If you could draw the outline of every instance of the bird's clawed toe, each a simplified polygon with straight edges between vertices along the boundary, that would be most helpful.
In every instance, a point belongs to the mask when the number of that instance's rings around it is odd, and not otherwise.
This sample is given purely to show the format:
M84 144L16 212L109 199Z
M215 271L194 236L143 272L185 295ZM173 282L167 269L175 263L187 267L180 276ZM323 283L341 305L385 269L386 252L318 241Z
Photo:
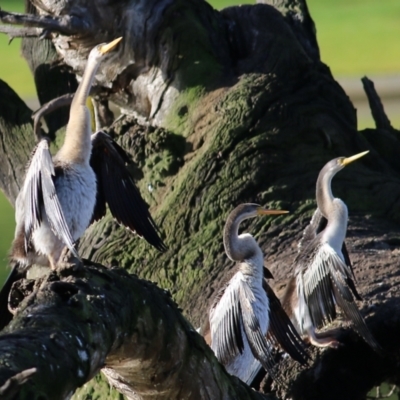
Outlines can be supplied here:
M65 247L61 254L59 260L56 265L56 270L62 273L64 271L72 269L72 270L76 272L84 268L83 263L80 257L77 257L72 254L70 250L66 247Z

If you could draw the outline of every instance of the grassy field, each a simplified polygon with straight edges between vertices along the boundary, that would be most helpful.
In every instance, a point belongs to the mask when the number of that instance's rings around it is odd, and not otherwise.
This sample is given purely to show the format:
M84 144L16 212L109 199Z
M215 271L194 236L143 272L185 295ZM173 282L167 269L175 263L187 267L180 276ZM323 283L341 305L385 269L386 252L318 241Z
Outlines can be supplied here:
M400 74L400 48L398 41L400 34L400 0L309 0L308 3L311 14L316 24L319 43L323 61L330 66L333 73L336 77L345 76L363 77L363 75L382 74ZM20 40L13 40L9 45L7 35L0 35L0 78L6 81L24 99L35 97L35 90L30 72L26 64L20 55ZM6 253L13 235L14 225L13 211L6 199L0 197L0 219L2 238L0 245L0 278L6 264ZM23 12L23 0L0 0L0 8L5 10ZM217 10L232 5L255 3L253 1L222 0L214 0L210 2ZM371 126L371 119L359 120L359 127ZM400 116L390 116L396 127L400 125Z
M400 47L397 39L400 35L400 26L398 22L400 15L400 0L308 0L309 8L317 27L317 33L322 59L331 69L334 75L338 78L345 76L357 79L365 75L373 78L377 75L392 74L400 75ZM0 35L0 79L6 80L22 98L35 98L35 90L29 69L20 55L20 40L14 40L9 46L8 39L5 35ZM7 10L23 12L23 0L0 0L0 8ZM214 0L210 3L217 9L240 4L254 4L255 1L225 0ZM364 106L359 114L359 128L371 127L373 123L368 108ZM400 127L400 118L396 103L391 105L388 114L394 126Z
M400 0L309 0L308 3L311 14L316 24L319 43L323 61L329 65L335 76L354 76L358 77L368 74L400 74L400 47L397 42L400 35ZM8 46L8 38L4 35L0 35L0 78L6 80L17 92L23 98L35 96L35 89L28 68L19 53L20 40L15 40ZM23 12L23 0L0 0L0 7L5 10ZM254 3L254 1L222 0L212 0L211 4L218 9L233 5Z
M20 54L20 39L14 39L10 44L8 35L0 34L0 79L6 81L22 98L33 97L37 96L31 73L25 61ZM23 12L24 8L23 4L23 0L0 0L0 8L7 11Z

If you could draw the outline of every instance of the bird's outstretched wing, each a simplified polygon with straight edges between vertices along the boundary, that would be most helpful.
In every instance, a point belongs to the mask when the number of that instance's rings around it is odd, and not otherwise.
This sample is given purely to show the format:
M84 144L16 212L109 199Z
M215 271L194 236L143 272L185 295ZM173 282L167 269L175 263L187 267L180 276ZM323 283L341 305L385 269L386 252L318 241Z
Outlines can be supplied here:
M300 252L312 241L322 232L324 231L327 225L328 221L323 215L318 207L314 213L309 224L305 229L302 237L299 243L298 247ZM354 284L355 278L353 267L351 263L345 242L343 242L341 250L344 258L345 263L352 275L352 280L348 283L354 295L357 300L362 300Z
M126 166L130 162L129 158L123 149L108 135L104 131L99 131L92 135L92 154L90 163L97 176L97 183L98 187L96 204L93 216L93 220L97 220L103 217L106 211L106 203L108 204L111 212L117 222L135 232L160 251L166 250L166 247L159 235L157 227L149 212L148 207L135 184L131 175Z
M318 207L314 213L309 223L303 231L303 235L298 245L299 252L301 252L311 241L315 239L316 236L326 228L327 224L327 220L322 214Z
M284 310L279 300L272 289L268 284L264 278L263 287L268 296L270 308L270 322L268 331L268 335L272 336L273 340L279 344L283 350L291 356L295 360L304 365L310 358L306 350L306 346Z
M244 347L241 326L241 312L239 300L239 290L238 292L239 282L238 278L233 278L224 288L220 290L211 308L210 313L211 343L211 347L219 361L227 366L237 356L242 353Z
M312 323L319 328L333 321L336 317L336 312L332 278L330 273L329 260L330 254L335 251L326 244L321 244L319 237L311 241L303 253L299 254L295 261L297 278L296 281L298 286L297 289L298 293L304 294L304 298L309 310Z
M373 349L379 352L381 349L379 345L375 340L369 330L354 301L350 282L354 285L350 271L334 249L326 243L321 244L318 237L309 246L314 245L314 250L310 259L308 267L304 269L303 281L305 298L310 311L310 315L314 325L320 327L333 320L336 316L335 303L342 309L346 318L351 321L355 329Z
M49 149L47 140L44 139L39 142L34 151L27 169L26 175L23 187L24 219L25 217L24 226L25 250L30 249L32 233L42 222L44 217L42 214L42 205L53 232L68 248L75 257L79 257L74 245L73 240L58 199L54 183L55 173L53 162Z
M250 348L254 357L258 360L273 379L278 380L274 366L276 365L271 353L272 345L267 339L266 332L262 332L259 321L255 312L255 305L256 299L251 289L245 281L241 280L239 287L239 298L241 315L244 329Z

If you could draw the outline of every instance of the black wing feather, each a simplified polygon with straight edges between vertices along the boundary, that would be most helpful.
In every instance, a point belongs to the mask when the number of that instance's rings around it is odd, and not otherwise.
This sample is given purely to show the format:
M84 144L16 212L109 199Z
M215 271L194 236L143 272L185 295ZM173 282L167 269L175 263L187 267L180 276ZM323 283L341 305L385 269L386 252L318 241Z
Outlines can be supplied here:
M266 332L262 332L259 322L255 314L250 300L253 296L250 288L242 282L239 291L239 296L241 308L241 313L245 332L249 345L254 357L258 360L273 379L279 382L276 374L275 365L276 364L271 353L272 345L266 338Z
M313 325L319 328L333 321L336 317L336 310L329 265L326 256L321 256L322 247L320 242L321 234L317 235L298 256L295 261L297 266L296 269L302 271L304 288L305 299L310 312L310 315Z
M270 310L270 323L268 333L282 348L288 354L295 360L304 365L310 357L306 351L306 346L284 310L279 300L264 278L263 287L267 294L269 300Z
M365 323L354 301L351 287L349 283L352 279L351 272L348 267L334 250L327 244L321 244L318 236L309 244L310 248L305 251L309 250L313 253L312 261L307 268L304 276L305 286L306 301L310 311L310 315L315 326L320 327L333 320L336 316L335 303L342 309L346 318L353 323L355 329L374 350L380 352L381 348L373 337Z
M327 224L327 220L322 214L318 207L314 213L309 223L303 231L303 235L298 245L299 250L306 247L311 241L315 239L316 236L326 228Z
M318 207L314 213L309 224L305 229L303 233L303 236L299 243L299 250L305 247L319 235L326 228L328 221L323 215ZM342 247L342 252L345 262L352 274L352 279L348 280L348 284L353 294L357 300L362 300L354 284L355 278L353 267L351 263L345 242L343 242Z
M107 203L113 216L118 222L136 233L160 251L165 251L166 247L158 233L158 229L150 214L147 206L135 184L131 175L126 167L126 163L129 163L129 158L122 148L105 133L100 131L92 135L92 143L93 147L91 159L91 165L96 174L98 183L98 195L94 213L94 221L105 215L105 203Z
M341 261L339 257L332 260L331 269L331 274L333 282L333 291L338 305L343 311L347 319L351 321L355 329L374 350L378 352L382 351L381 346L376 341L367 326L354 301L350 290L347 284L348 278L346 268L339 268L338 265Z
M356 299L360 301L362 300L362 299L357 290L354 283L356 279L355 278L353 267L351 263L345 242L343 242L342 248L342 252L345 262L345 263L348 267L350 271L352 276L348 280L347 278L347 283Z

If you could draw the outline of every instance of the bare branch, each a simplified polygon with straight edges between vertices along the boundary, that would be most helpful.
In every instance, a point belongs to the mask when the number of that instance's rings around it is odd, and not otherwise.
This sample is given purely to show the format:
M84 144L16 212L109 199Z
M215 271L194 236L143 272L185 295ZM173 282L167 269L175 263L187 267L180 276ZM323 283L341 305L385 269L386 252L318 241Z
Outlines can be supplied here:
M0 28L0 33L4 33L8 35L10 39L11 40L18 37L40 37L44 34L44 30L40 28L34 28L32 27L28 28L24 27L20 28L14 27L13 26L1 25Z
M31 368L18 373L13 376L6 381L3 386L0 387L0 395L3 400L11 400L15 398L15 394L17 394L20 388L20 386L26 383L28 379L37 372L37 368Z
M364 89L367 96L370 107L377 129L382 129L391 130L393 129L389 119L386 114L382 103L378 94L375 89L374 82L367 78L368 77L363 77L361 80L363 84Z
M0 10L0 21L6 24L21 25L38 28L42 28L54 32L58 32L65 35L72 35L88 33L92 32L92 28L87 21L84 20L75 16L67 15L63 15L59 17L55 17L34 15L9 12Z

